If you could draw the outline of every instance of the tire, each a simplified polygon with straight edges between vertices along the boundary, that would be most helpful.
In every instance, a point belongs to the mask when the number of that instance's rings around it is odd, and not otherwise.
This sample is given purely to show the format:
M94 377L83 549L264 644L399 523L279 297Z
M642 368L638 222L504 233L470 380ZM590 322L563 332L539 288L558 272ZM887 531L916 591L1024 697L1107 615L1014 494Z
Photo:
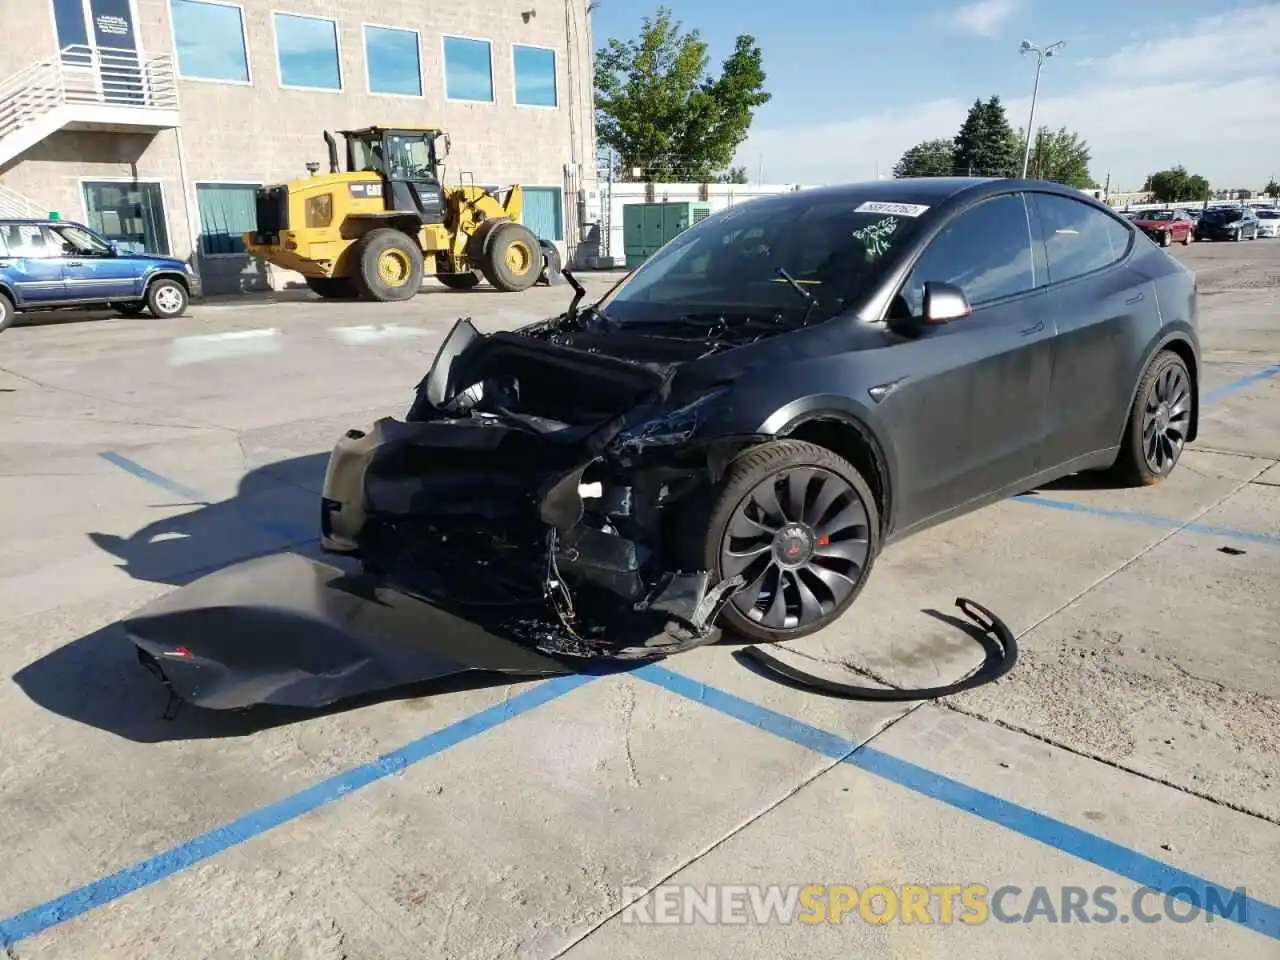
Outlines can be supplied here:
M1117 482L1127 486L1151 486L1165 479L1175 467L1184 449L1194 407L1194 385L1186 364L1176 353L1165 350L1155 356L1141 378L1127 422L1119 454L1109 473ZM1149 419L1149 411L1154 417L1152 427L1163 442L1155 449L1145 440ZM1164 462L1155 461L1148 454L1153 449L1168 456ZM1159 411L1162 405L1169 417L1162 417Z
M358 241L354 252L358 270L355 281L358 290L363 297L383 302L409 300L418 293L423 281L424 271L424 256L416 240L401 231L385 227L372 230Z
M1187 246L1192 242L1192 235L1189 230L1184 236L1182 241L1182 245Z
M447 288L455 290L472 290L482 281L473 273L467 272L465 273L437 274L436 278Z
M181 316L186 310L189 303L189 297L185 286L177 280L163 277L152 282L147 289L146 298L146 305L151 314L158 319L173 319Z
M17 311L11 299L5 293L0 293L0 333L12 326L16 319Z
M542 271L543 255L537 238L529 229L521 224L509 221L497 225L486 239L485 247L481 257L481 269L487 281L498 290L504 292L520 292L534 285Z
M130 301L110 304L111 308L123 317L135 317L139 316L147 309L147 305L145 301Z
M1167 231L1161 232L1159 244L1161 247L1166 248L1171 245L1171 234Z
M360 292L352 278L342 277L305 277L305 281L308 288L324 299L341 300L359 298Z
M747 450L730 464L708 517L700 546L703 569L711 569L714 582L739 572L750 581L726 605L720 616L723 627L753 642L779 642L805 636L835 622L856 599L869 576L879 550L880 524L875 498L866 480L851 464L828 449L802 441L778 439ZM772 488L784 512L801 518L801 523L768 523L777 529L771 537L749 516ZM783 479L807 474L808 517L791 496L790 480L780 495L776 489ZM782 596L787 618L780 623L769 623L773 602L765 594L776 594L771 585L786 577L789 586ZM727 548L749 546L754 558L746 562L725 556ZM800 584L820 606L806 612L801 603ZM851 533L857 536L822 542L823 522L832 533ZM738 543L734 532L751 531L750 544ZM822 499L828 500L820 518L811 515ZM786 553L801 551L792 565L782 561ZM851 526L831 524L844 518L853 521Z

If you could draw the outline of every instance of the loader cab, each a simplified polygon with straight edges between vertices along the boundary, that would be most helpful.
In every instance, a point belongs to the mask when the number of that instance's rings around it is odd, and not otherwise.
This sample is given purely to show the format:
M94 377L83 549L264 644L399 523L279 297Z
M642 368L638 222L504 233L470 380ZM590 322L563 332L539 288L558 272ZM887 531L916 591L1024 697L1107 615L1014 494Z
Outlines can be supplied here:
M444 158L437 153L437 143L443 141L445 154L448 149L448 135L436 129L398 129L371 127L350 131L341 131L346 147L346 164L348 172L375 172L383 178L382 195L386 209L416 214L423 224L443 223L447 212L442 181L440 161Z

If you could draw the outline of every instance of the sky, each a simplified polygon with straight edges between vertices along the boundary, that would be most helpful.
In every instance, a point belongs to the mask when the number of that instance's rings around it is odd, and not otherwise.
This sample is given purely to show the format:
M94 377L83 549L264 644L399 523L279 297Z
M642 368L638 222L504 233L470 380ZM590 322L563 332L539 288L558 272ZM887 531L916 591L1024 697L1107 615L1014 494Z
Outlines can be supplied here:
M1280 0L978 0L968 3L933 0L798 0L791 4L752 4L734 0L666 0L676 19L707 40L714 71L742 32L753 35L761 48L771 101L759 110L737 160L756 181L813 184L885 177L905 149L922 140L953 136L975 98L1000 95L1015 129L1026 127L1037 58L1018 53L1023 38L1043 47L1062 39L1066 46L1044 62L1036 105L1035 126L1066 127L1079 133L1092 148L1091 173L1101 184L1110 173L1112 190L1140 189L1148 173L1178 164L1207 177L1215 188L1261 189L1272 175L1280 179ZM595 47L637 35L643 17L657 12L658 0L597 0L591 16Z

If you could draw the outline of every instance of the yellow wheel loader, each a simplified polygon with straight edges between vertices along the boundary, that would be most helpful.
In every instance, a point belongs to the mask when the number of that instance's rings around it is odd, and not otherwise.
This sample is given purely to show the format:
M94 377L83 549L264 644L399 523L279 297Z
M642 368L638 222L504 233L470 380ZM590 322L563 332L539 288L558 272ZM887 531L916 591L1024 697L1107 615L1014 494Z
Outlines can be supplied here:
M312 176L258 189L256 197L256 229L242 235L249 254L256 258L302 274L311 290L329 299L407 300L419 291L425 276L433 276L451 289L471 289L484 280L502 292L524 291L560 268L558 251L520 223L524 191L518 184L502 189L466 184L444 187L442 160L448 154L449 136L438 128L367 128L339 132L345 142L345 171L340 169L337 139L326 130L330 173L319 176L317 163L307 165Z

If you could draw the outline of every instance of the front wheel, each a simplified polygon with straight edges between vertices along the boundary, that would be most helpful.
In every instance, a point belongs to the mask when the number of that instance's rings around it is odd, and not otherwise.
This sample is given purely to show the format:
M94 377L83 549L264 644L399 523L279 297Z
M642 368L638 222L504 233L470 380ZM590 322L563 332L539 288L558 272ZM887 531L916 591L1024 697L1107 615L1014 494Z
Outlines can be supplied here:
M856 468L827 448L796 440L770 441L739 456L730 466L709 519L703 543L704 562L717 579L741 576L746 582L725 607L721 616L725 627L753 642L778 642L805 636L835 622L854 601L866 582L879 549L879 516L872 490Z
M1192 241L1192 234L1188 231L1184 236L1181 243L1185 246L1189 245Z
M166 278L157 280L149 286L146 297L146 305L153 316L160 319L171 319L179 317L186 311L189 300L186 288L176 280Z
M1193 411L1194 385L1186 364L1178 355L1170 351L1162 351L1151 363L1142 377L1132 406L1118 458L1111 470L1114 477L1126 485L1145 486L1156 484L1168 476L1177 464L1189 435Z
M1161 233L1159 243L1160 247L1169 247L1171 244L1171 237L1170 232L1166 231Z
M14 322L16 318L16 311L13 303L5 293L0 293L0 332L8 329Z

